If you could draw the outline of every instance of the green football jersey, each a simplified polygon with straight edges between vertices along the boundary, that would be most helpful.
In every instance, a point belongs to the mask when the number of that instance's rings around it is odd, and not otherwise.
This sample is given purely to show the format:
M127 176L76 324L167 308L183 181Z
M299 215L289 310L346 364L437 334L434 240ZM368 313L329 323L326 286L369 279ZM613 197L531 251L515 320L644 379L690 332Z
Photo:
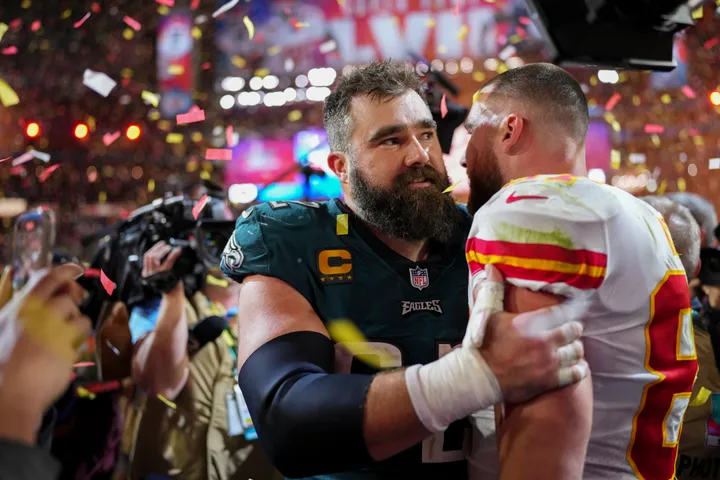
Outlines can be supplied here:
M272 202L252 207L243 213L223 255L222 270L237 282L252 274L276 277L290 285L305 297L325 324L340 319L352 320L369 343L347 349L336 342L336 373L377 373L364 361L363 348L369 355L382 350L383 368L394 368L432 362L462 342L468 319L468 269L465 258L465 242L471 221L466 211L462 210L463 222L453 242L433 250L426 261L414 262L396 253L371 233L339 199L326 202ZM323 476L317 478L338 480L385 479L463 479L467 477L462 443L470 438L468 421L455 422L444 434L426 439L422 444L368 469Z

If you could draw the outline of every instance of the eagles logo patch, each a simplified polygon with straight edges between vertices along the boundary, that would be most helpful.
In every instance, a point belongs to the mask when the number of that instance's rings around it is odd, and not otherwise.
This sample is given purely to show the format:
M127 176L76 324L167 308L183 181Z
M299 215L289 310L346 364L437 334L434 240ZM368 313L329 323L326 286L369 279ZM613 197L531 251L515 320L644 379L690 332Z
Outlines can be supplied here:
M226 267L230 269L234 270L240 267L244 260L244 255L239 245L236 240L234 234L229 240L224 250L222 257Z

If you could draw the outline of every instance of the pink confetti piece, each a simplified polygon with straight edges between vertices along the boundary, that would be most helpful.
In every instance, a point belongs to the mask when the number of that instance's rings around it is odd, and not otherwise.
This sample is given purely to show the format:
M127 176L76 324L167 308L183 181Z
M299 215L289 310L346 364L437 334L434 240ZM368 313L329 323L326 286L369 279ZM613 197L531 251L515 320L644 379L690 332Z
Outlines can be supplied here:
M614 93L610 98L608 101L605 106L605 110L609 112L612 111L617 104L621 99L622 97L620 93Z
M688 133L692 136L700 136L700 132L696 128L692 128L692 127L688 129Z
M448 112L448 109L446 101L446 96L444 93L441 102L440 109L442 119L443 117L444 119Z
M661 134L665 131L665 127L661 125L653 124L646 124L644 128L645 133L652 134Z
M684 85L681 89L682 93L686 96L691 99L695 99L696 98L696 94L692 89L692 88L687 85Z
M233 147L234 134L232 126L228 126L226 129L226 144L228 148Z
M4 55L15 55L18 51L17 47L15 46L9 46L9 47L2 49L1 53Z
M91 367L95 365L95 363L93 362L80 362L73 364L73 368L80 368Z
M201 66L202 70L206 70L210 69L211 65L211 63L210 62L206 62Z
M532 20L528 17L523 16L519 17L519 23L520 23L527 26L532 24Z
M206 193L197 203L193 208L192 211L193 216L195 220L197 220L199 215L205 207L208 201L208 196Z
M211 160L230 161L232 158L232 150L228 149L216 149L210 148L206 150L206 154L205 159L207 160Z
M18 29L22 24L22 19L18 18L16 19L15 19L10 23L10 27L13 29Z
M33 159L34 158L32 152L28 151L13 160L12 165L14 167L19 166Z
M205 112L201 109L194 105L187 113L183 114L178 114L176 117L176 121L178 125L199 122L205 120Z
M157 3L168 7L174 7L175 3L175 1L173 0L156 0Z
M37 21L32 22L31 27L31 31L35 32L39 30L41 27L41 23L39 20L35 20Z
M191 6L191 10L196 10L198 8L200 1L201 0L192 0Z
M61 164L56 164L51 166L44 170L40 177L38 179L40 183L44 183L50 176L53 172L59 168L60 168Z
M12 158L13 157L10 156L6 157L2 159L0 159L0 163L2 163Z
M98 13L100 13L101 9L98 3L97 2L93 2L91 6L92 11L97 14Z
M712 38L704 43L704 49L709 50L720 42L720 36Z
M120 135L119 131L116 132L112 134L110 133L105 133L103 137L103 143L107 146L108 146L118 139Z
M116 284L111 280L109 279L103 270L101 270L100 279L101 283L108 295L112 295L115 288L116 288Z
M13 167L10 171L10 174L14 176L21 176L23 175L25 171L23 166L15 166L17 167Z
M83 276L87 278L100 278L102 272L98 269L92 268L88 268L90 269L85 269Z
M74 28L76 28L76 29L83 25L91 15L90 11L83 16L83 18L78 21L74 23Z
M456 0L456 5L454 11L454 15L457 16L459 15L460 5L461 0Z
M134 19L126 15L123 19L124 23L125 23L134 30L136 31L140 31L142 27L140 23Z

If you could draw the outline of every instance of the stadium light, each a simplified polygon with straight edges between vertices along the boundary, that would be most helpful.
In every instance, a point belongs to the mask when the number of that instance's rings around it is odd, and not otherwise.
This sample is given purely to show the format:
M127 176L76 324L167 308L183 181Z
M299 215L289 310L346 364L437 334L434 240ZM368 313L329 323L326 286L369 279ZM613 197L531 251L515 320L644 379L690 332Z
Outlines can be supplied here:
M133 141L138 139L141 133L141 130L139 126L135 125L131 125L127 128L126 132L126 136L128 139Z
M80 123L76 125L74 130L74 134L77 139L83 139L87 137L89 130L87 125L83 123Z
M26 131L26 135L31 138L36 138L40 133L40 127L38 123L34 122L27 124Z
M720 91L713 91L712 93L711 91L709 98L710 98L710 102L715 106L720 106Z

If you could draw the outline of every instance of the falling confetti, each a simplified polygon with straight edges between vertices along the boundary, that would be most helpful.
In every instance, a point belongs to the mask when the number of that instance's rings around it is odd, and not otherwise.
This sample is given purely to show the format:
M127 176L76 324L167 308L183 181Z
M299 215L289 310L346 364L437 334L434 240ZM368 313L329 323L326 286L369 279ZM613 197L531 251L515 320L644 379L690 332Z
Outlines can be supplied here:
M459 15L460 6L461 0L456 0L456 5L454 11L454 15L457 16Z
M692 12L692 18L696 20L699 19L703 18L703 6L700 6L700 7L693 11Z
M335 342L339 343L357 357L361 358L370 365L378 369L384 368L392 363L392 356L386 352L378 349L368 342L362 333L354 323L348 320L333 320L327 326L329 335Z
M154 93L149 91L143 90L141 94L141 98L147 103L150 104L155 107L158 107L159 103L159 99L157 94Z
M700 406L706 404L709 399L711 398L712 392L705 387L701 387L696 396L690 401L689 406L695 407Z
M503 61L505 61L516 54L518 52L517 51L516 47L512 45L508 45L498 54L498 58L499 58Z
M318 51L319 49L320 53L326 54L331 52L337 49L337 44L335 40L328 40L318 46Z
M1 163L8 160L12 158L13 157L10 156L0 159L0 163Z
M41 27L41 22L37 20L31 23L31 31L35 32L39 30Z
M178 125L200 122L205 120L205 112L201 109L194 105L187 113L183 114L178 114L176 117L176 121Z
M8 31L9 27L8 25L4 23L0 23L0 39L1 41L3 37L6 32Z
M443 94L443 97L442 97L440 106L441 116L444 119L448 112L448 109L446 99L446 94Z
M12 46L2 49L1 53L4 55L13 55L17 53L18 51L17 47L15 46Z
M100 278L101 274L100 270L98 269L93 268L89 268L84 271L84 272L83 276L87 278Z
M181 65L173 64L168 67L168 74L176 76L181 75L183 74L185 70L183 65Z
M205 194L197 203L193 208L192 210L192 214L195 220L197 220L199 215L205 207L207 203L209 198L207 194Z
M246 27L248 31L249 39L252 40L254 36L255 29L254 25L248 16L244 16L243 21L243 22Z
M96 398L96 394L93 393L81 386L76 388L76 395L80 398L86 398L90 400L92 400Z
M230 148L234 146L234 136L233 127L229 125L226 129L226 144L228 148Z
M205 159L207 160L211 160L230 161L232 158L232 150L228 149L218 149L210 148L206 150L206 154Z
M101 270L100 280L103 287L107 293L108 295L112 296L113 292L116 287L116 285L113 281L109 279L103 270Z
M164 403L164 404L173 409L177 409L177 405L173 402L168 399L162 395L158 394L157 397L158 399Z
M713 170L720 169L720 158L710 158L709 161L708 166L709 170Z
M443 194L447 193L451 193L453 191L462 183L464 179L461 179L451 185L442 192Z
M29 161L33 158L34 158L31 152L28 151L14 159L11 166L15 167L23 164Z
M60 168L61 164L55 164L45 169L38 179L39 183L44 183L50 176L53 172L59 168Z
M7 84L4 80L0 79L0 103L5 107L9 107L15 105L19 103L19 98L15 91Z
M83 75L83 84L104 97L107 97L117 84L118 83L104 73L100 72L96 72L86 68Z
M463 41L466 37L468 33L469 29L467 25L462 25L459 32L457 36L458 41Z
M622 97L620 93L614 93L610 98L606 104L604 109L608 112L611 112L617 104L621 99Z
M720 36L712 38L704 43L704 49L708 50L712 48L717 45L720 41Z
M103 143L107 146L108 146L118 139L120 135L119 131L114 132L116 133L105 133L103 136Z
M49 162L50 158L50 154L42 152L37 151L33 149L32 148L29 152L33 157L46 163Z
M174 7L175 3L175 0L156 0L157 3L168 7Z
M198 8L200 1L201 0L192 0L191 6L191 10L196 10Z
M171 144L178 144L182 143L184 139L184 135L179 133L169 133L166 137L166 143Z
M235 7L239 2L239 0L231 0L231 1L223 5L217 10L213 13L211 17L216 18L226 12Z
M93 362L78 362L73 365L73 368L82 368L91 367L95 365L95 363Z
M664 126L653 124L646 124L644 128L645 133L652 134L662 134L665 130Z
M138 31L140 31L142 27L140 23L131 17L127 16L126 15L123 19L124 23L128 25L130 27L137 32Z
M681 89L682 93L686 96L691 99L695 99L696 98L696 94L692 89L692 88L687 85L684 85Z

